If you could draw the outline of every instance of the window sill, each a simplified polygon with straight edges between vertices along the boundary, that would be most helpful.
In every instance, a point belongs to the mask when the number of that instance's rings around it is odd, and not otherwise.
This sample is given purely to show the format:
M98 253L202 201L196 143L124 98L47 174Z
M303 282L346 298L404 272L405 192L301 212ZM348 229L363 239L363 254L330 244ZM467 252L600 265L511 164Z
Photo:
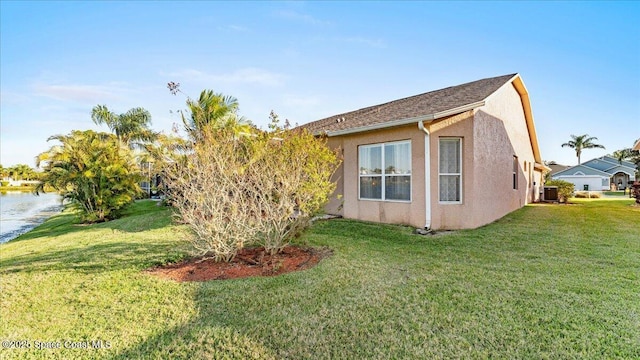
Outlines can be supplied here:
M374 199L362 198L358 198L359 201L379 202L392 203L410 203L413 201L409 200L390 200Z

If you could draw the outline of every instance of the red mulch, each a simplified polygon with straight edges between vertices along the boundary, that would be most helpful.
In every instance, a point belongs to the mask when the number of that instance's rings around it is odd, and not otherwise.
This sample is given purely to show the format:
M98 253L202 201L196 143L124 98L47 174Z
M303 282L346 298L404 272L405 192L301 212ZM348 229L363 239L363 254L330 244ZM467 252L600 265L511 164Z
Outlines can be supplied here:
M180 263L156 267L146 270L146 272L159 277L174 280L179 282L233 279L260 276L272 276L307 269L313 267L323 258L331 255L331 250L326 248L314 248L294 246L288 246L281 253L274 255L268 255L262 247L242 249L231 262L216 262L212 259L199 257L189 259Z

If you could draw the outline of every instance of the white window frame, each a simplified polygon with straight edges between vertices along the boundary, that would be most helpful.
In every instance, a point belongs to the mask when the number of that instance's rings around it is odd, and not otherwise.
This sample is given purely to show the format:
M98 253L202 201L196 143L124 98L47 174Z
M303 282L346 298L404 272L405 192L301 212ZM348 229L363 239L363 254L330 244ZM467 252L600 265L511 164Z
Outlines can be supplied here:
M412 159L411 140L403 140L397 141L371 144L361 145L358 146L358 199L365 201L377 201L394 202L411 203L412 201L413 180L412 173ZM408 144L410 157L409 162L409 174L386 174L385 153L385 145L400 145L402 144ZM382 174L362 174L360 170L360 148L372 148L375 147L381 147L381 166ZM409 200L386 199L386 177L409 177ZM363 177L381 177L381 199L371 198L365 198L361 197L360 180Z
M439 204L447 205L458 204L463 204L463 137L440 137L438 140L438 198ZM440 145L443 140L449 141L454 140L458 141L459 151L459 164L460 164L458 173L445 173L441 172L440 165ZM447 200L442 200L440 197L441 176L460 176L459 188L460 186L460 200L449 201Z

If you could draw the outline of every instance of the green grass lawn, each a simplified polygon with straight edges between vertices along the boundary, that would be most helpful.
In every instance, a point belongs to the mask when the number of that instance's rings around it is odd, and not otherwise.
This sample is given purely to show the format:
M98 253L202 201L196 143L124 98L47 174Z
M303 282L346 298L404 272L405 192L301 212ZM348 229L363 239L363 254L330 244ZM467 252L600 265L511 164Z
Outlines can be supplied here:
M530 359L534 358L581 359L640 358L640 208L630 206L633 200L574 200L572 205L530 205L480 229L429 236L411 235L411 228L340 220L318 222L300 241L310 245L331 247L335 253L310 270L273 277L194 283L177 283L147 275L141 271L153 265L179 260L185 255L184 228L171 225L169 210L147 202L138 202L124 219L84 227L73 225L71 214L57 216L15 241L0 246L0 340L25 340L31 349L1 349L0 358L214 359L313 358L336 359L482 358ZM65 340L67 346L102 340L102 348L65 349ZM61 349L34 349L43 342L60 342Z

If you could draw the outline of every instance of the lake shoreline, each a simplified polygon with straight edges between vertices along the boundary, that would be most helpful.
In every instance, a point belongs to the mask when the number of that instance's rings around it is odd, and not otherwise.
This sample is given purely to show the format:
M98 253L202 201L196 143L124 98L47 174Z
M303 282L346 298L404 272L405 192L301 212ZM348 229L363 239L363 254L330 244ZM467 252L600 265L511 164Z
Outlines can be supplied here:
M3 186L5 187L0 187L0 193L9 192L34 192L35 188L36 187L28 186L29 187L23 186Z
M60 213L64 207L58 194L42 194L38 196L33 195L29 192L24 192L12 191L10 192L2 192L0 199L2 203L1 215L0 244L9 242L34 229L52 216Z

